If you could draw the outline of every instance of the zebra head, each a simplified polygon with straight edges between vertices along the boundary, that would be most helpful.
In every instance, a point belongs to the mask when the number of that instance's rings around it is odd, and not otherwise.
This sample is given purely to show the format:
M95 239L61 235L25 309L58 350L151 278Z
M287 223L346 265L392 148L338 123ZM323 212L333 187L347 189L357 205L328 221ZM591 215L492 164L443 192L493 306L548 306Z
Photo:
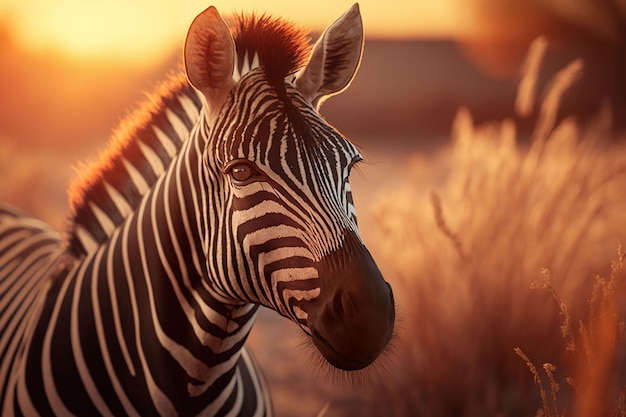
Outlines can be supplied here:
M358 4L354 6L324 32L311 51L306 36L297 28L281 20L265 17L240 17L233 35L214 7L204 10L192 23L185 44L185 66L190 83L204 95L205 105L194 134L203 136L204 206L204 245L211 284L220 295L231 302L263 304L298 323L330 364L342 369L351 370L365 368L377 358L392 337L395 315L393 294L359 235L348 177L352 167L362 159L356 147L333 128L319 115L318 109L323 99L340 92L349 85L360 63L363 41L362 24Z

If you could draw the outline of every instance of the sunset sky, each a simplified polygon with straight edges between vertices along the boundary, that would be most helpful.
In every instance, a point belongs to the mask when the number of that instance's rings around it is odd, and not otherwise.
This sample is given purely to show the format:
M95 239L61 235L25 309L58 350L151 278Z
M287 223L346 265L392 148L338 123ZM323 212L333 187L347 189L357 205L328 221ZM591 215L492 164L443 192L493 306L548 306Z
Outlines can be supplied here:
M16 42L32 52L54 51L79 58L101 57L119 59L132 63L148 65L162 58L181 45L190 22L202 10L212 3L223 14L239 11L258 11L286 17L315 31L320 31L351 6L354 0L317 0L313 2L296 2L289 0L199 0L170 1L162 0L115 0L92 2L81 0L5 0L0 3L0 23L7 25ZM387 1L373 0L360 0L360 5L368 36L381 38L461 37L474 30L471 10L464 5L471 3L458 0L442 0L432 1L400 0Z

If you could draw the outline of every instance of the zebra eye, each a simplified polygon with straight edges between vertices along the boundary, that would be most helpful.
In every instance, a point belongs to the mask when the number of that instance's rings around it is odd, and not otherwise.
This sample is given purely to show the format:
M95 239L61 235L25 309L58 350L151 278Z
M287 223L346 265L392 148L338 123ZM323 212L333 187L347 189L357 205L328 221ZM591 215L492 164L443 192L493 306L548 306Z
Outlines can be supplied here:
M238 186L243 186L255 181L262 180L264 177L263 171L258 168L254 162L244 159L238 159L228 162L223 170L223 174L230 176L231 184Z
M238 164L233 166L230 171L232 177L235 181L240 182L244 182L248 180L253 176L253 170L249 165L241 163L243 164Z

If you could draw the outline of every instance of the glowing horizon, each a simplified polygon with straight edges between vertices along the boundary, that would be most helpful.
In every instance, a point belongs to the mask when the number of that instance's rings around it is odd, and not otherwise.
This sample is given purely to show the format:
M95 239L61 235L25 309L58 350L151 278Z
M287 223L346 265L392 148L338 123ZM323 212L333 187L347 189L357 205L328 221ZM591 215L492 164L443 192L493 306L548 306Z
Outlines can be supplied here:
M137 0L131 2L120 0L93 3L80 0L59 0L52 2L41 0L5 0L0 7L0 21L8 22L9 31L21 48L31 51L54 51L80 60L107 59L125 62L130 65L150 65L162 60L182 45L189 24L198 13L212 3L224 15L244 11L258 11L284 17L315 32L320 32L353 4L354 0L321 0L311 4L303 4L285 0L266 0L260 8L256 0L214 0L210 1L190 0L173 4L164 0L159 1ZM405 39L418 38L456 38L466 36L473 31L471 13L461 0L439 0L436 4L404 0L394 0L391 4L373 0L360 0L360 4L367 38Z

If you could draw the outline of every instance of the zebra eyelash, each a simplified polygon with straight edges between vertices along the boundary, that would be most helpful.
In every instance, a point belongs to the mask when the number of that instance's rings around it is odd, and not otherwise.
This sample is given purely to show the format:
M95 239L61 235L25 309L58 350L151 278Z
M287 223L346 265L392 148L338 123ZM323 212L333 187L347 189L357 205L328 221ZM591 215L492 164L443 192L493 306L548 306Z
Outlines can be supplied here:
M349 164L346 171L347 172L346 179L347 180L348 180L354 168L359 166L363 161L364 163L364 158L360 155L356 155Z

